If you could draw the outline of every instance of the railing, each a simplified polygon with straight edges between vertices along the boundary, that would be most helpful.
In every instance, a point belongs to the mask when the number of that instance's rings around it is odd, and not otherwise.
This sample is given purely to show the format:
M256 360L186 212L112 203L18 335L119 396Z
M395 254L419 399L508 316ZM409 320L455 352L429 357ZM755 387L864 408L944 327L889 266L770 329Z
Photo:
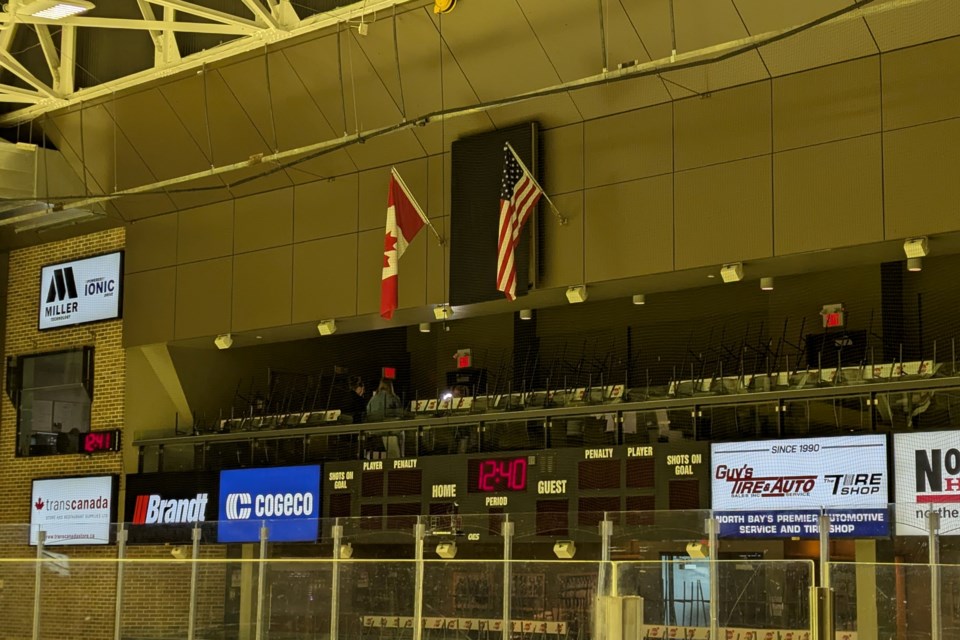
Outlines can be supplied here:
M442 454L609 444L643 444L665 438L720 441L761 437L768 438L960 426L960 388L955 377L863 382L859 384L812 386L745 393L678 396L645 399L641 401L584 402L560 407L524 407L515 411L471 409L462 413L421 414L387 422L355 424L332 423L300 427L301 420L284 422L277 420L259 420L263 428L222 433L168 434L136 434L134 445L140 447L140 471L165 471L164 458L173 455L180 460L173 468L192 469L361 458L374 443L390 457ZM383 435L396 436L397 447L379 445Z
M820 558L798 560L763 558L717 536L721 530L711 512L606 513L593 530L593 541L556 540L552 549L513 534L514 514L502 518L498 544L471 545L470 532L491 524L488 516L456 516L455 520L422 516L407 519L408 529L396 527L393 546L365 545L367 529L361 519L316 520L319 543L279 547L269 541L280 521L263 521L258 540L229 547L215 542L217 529L231 522L173 526L113 526L114 545L80 548L46 543L46 533L23 526L0 526L0 601L3 605L2 638L245 638L369 638L399 640L478 638L617 640L624 638L732 638L742 640L796 640L817 638L923 640L960 639L960 566L939 564L940 536L958 533L940 528L938 514L928 511L926 536L910 536L909 543L927 555L927 563L836 562L829 557L830 527L819 527ZM136 546L132 541L148 530L161 528L177 544ZM34 557L19 557L31 533L37 544ZM96 541L93 524L76 532L81 538ZM552 551L551 560L517 559L515 555L541 556ZM891 524L900 520L893 505L888 512ZM880 545L871 545L866 555L875 557ZM662 549L653 553L640 548L643 544Z

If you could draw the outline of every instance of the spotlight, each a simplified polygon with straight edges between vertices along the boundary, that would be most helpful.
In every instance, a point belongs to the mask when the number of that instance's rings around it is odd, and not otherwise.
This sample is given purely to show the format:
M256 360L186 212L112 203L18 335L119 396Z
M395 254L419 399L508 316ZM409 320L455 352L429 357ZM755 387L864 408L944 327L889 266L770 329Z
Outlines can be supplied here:
M226 334L221 334L216 337L214 342L218 349L225 350L223 349L228 349L232 346L233 342L232 334L228 333Z
M532 309L521 309L519 312L519 318L522 320L532 320Z
M922 271L922 258L918 257L912 257L907 259L907 269L912 272L917 272Z
M774 277L762 277L760 281L760 286L761 290L766 291L772 291L774 288Z
M694 559L702 559L708 557L708 548L700 542L689 542L686 546L686 550L689 556Z
M353 554L353 548L351 543L345 543L340 545L339 550L339 559L348 559L352 558Z
M732 263L723 265L720 272L723 283L737 282L743 279L743 265L742 261L737 263Z
M633 305L645 305L645 294L635 294L632 299Z
M320 335L330 335L334 334L337 330L336 322L334 318L329 320L325 320L320 322L317 326Z
M920 237L916 238L908 239L904 242L904 251L907 258L920 258L925 257L929 254L928 239L927 237Z
M440 542L435 549L436 554L441 558L446 559L452 559L456 557L457 549L455 542Z
M453 314L453 310L447 302L443 304L437 305L434 308L434 315L436 320L445 320L450 318Z
M424 333L430 333L431 329L430 323L426 322L421 322L423 323L419 323L419 332Z
M577 286L571 286L567 288L566 293L567 300L571 304L575 304L585 302L589 296L585 285L579 285Z
M573 559L576 553L576 549L574 541L570 540L560 540L555 543L553 550L557 558L562 559Z

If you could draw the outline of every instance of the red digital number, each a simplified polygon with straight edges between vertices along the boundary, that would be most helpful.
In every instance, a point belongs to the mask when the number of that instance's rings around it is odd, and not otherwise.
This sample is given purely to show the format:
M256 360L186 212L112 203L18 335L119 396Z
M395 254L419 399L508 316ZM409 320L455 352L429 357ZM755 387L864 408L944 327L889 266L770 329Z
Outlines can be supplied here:
M490 492L496 492L505 490L512 491L522 491L526 489L527 469L527 460L522 458L503 460L483 460L479 462L478 467L477 486L479 491Z
M111 446L111 438L112 434L108 432L92 432L86 434L84 440L84 451L90 453L110 450Z

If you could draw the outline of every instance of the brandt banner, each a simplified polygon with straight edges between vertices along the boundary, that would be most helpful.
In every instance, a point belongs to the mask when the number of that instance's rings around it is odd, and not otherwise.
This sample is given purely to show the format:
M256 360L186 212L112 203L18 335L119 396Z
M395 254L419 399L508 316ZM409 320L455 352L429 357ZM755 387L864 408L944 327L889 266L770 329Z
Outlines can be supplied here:
M201 540L205 542L215 542L215 527L217 516L218 482L219 476L218 472L184 472L180 473L157 473L130 475L126 477L125 519L128 530L128 538L131 543L167 543L186 544L192 541L192 529L197 528L201 529Z
M821 509L825 509L831 519L831 535L842 537L872 537L889 535L889 518L886 506L888 492L885 435L865 435L829 438L721 443L711 445L713 507L719 523L719 535L726 537L760 538L815 537L819 535L818 519Z
M940 535L957 535L960 531L960 431L894 434L895 495L896 501L896 535L927 535L927 513L932 510L940 515Z
M32 490L29 545L37 545L39 531L45 531L45 546L88 545L110 544L112 527L115 515L116 476L95 476L34 480Z
M44 266L41 271L38 329L45 330L104 320L119 318L121 313L121 297L123 266L123 251L52 265Z
M221 471L220 478L218 542L255 542L259 540L261 524L267 526L269 541L314 541L318 538L319 522L322 512L320 498L320 465L231 470Z

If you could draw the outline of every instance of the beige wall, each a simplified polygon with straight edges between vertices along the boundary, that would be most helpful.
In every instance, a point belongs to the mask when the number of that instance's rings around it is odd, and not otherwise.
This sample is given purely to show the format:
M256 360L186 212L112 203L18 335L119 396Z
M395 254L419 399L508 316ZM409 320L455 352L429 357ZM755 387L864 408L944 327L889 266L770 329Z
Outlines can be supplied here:
M960 143L960 103L953 88L960 73L960 38L954 38L543 131L546 188L571 222L561 228L551 217L545 224L544 287L635 277L741 260L746 261L960 230L957 147ZM377 313L388 166L138 221L129 227L125 344L137 345ZM401 262L400 308L422 307L445 300L444 252L427 232L419 235ZM412 191L446 234L449 196L448 155L397 164Z

